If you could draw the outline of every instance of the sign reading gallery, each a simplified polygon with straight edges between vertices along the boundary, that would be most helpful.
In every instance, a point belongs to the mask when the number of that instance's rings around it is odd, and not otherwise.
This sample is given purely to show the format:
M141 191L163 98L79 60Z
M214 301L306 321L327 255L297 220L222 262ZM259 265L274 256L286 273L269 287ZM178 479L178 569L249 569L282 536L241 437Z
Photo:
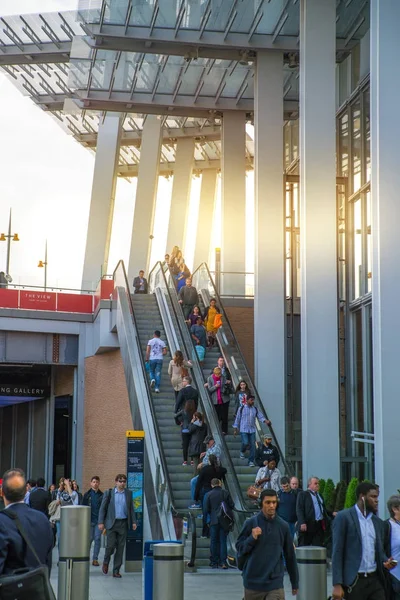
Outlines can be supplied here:
M6 384L8 385L0 384L0 395L16 396L37 397L45 397L50 395L50 388L47 386L40 386L40 387Z

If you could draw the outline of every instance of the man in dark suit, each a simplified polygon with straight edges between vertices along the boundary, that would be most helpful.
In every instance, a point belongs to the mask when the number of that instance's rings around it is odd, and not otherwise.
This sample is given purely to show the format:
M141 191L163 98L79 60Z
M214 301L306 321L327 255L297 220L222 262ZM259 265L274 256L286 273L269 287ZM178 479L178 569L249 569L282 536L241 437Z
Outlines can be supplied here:
M24 501L26 490L26 480L23 471L19 469L12 469L3 474L3 496L5 504L5 511L9 511L17 515L28 537L36 551L42 564L46 564L50 572L51 566L51 555L54 541L51 527L47 518L38 511L31 509ZM6 515L0 512L0 574L8 574L17 569L25 567L34 568L38 566L36 560L26 545L19 532L15 522Z
M323 546L324 539L324 535L329 523L329 519L322 496L319 493L319 479L316 477L310 477L308 481L308 489L298 493L296 508L298 533L298 546Z
M147 294L148 292L148 285L147 280L144 276L144 271L142 270L140 271L139 272L139 276L135 277L133 282L134 292L136 294Z
M49 491L45 488L45 482L44 478L37 478L37 485L31 492L29 496L29 506L34 509L43 513L49 518L48 511L48 507L51 501L51 495Z
M357 503L352 508L343 510L338 513L333 523L332 579L333 587L332 600L340 600L345 597L354 600L385 600L385 578L384 569L390 570L395 567L392 557L388 558L384 553L383 544L383 523L377 516L379 491L377 486L371 483L363 482L356 489Z
M175 413L177 413L184 408L185 405L188 400L193 400L195 404L197 411L198 403L198 397L199 395L197 389L193 388L191 384L193 379L188 375L182 378L182 384L183 386L179 392L178 395L175 406Z
M104 574L108 573L110 559L115 550L113 569L113 577L120 578L120 571L128 530L131 529L136 530L137 526L132 497L132 493L126 489L127 477L123 474L118 474L115 479L116 484L114 488L108 490L104 493L100 509L98 525L100 531L107 530L107 545L103 561L102 569Z

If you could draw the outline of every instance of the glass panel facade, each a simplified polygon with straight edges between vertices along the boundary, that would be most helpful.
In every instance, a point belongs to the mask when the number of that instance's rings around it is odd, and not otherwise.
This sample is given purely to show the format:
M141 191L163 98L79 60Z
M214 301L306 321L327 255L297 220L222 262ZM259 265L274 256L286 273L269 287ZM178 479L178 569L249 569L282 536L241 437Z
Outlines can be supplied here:
M354 192L361 188L361 153L362 149L361 132L361 104L358 100L352 107L352 162L353 184L352 191Z
M353 292L354 298L358 298L361 294L362 284L362 267L363 263L362 256L363 255L362 248L362 218L361 199L357 199L353 204L353 234L354 244L353 267Z

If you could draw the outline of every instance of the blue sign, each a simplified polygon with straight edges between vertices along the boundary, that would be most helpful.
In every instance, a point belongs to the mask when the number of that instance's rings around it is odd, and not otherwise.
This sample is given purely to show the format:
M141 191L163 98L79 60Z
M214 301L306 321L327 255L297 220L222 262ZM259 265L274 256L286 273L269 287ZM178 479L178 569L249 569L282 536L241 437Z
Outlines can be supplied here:
M136 531L130 530L128 533L126 551L126 561L141 561L143 554L143 507L144 485L144 432L140 431L127 431L127 488L131 491L134 507L136 517L137 527Z

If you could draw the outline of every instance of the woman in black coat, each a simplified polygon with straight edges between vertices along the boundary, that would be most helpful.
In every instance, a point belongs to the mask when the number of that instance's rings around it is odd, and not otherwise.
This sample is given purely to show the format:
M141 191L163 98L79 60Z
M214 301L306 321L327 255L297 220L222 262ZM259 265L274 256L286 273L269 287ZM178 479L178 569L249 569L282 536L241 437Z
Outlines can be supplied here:
M194 466L194 474L197 475L197 467L200 461L200 456L204 449L204 440L207 435L207 425L205 424L203 414L197 411L194 414L189 427L189 433L190 437L189 442L189 448L188 453Z
M209 537L209 527L207 523L207 516L204 509L204 499L207 493L212 490L211 481L215 478L224 482L227 469L221 466L219 460L214 454L209 457L209 465L203 466L200 471L195 490L194 499L196 503L201 503L203 510L203 526L202 537Z
M190 399L186 401L184 408L175 414L175 420L181 427L182 444L183 454L183 461L182 465L187 467L187 463L189 451L189 447L190 435L189 428L196 410L196 405L193 399Z

